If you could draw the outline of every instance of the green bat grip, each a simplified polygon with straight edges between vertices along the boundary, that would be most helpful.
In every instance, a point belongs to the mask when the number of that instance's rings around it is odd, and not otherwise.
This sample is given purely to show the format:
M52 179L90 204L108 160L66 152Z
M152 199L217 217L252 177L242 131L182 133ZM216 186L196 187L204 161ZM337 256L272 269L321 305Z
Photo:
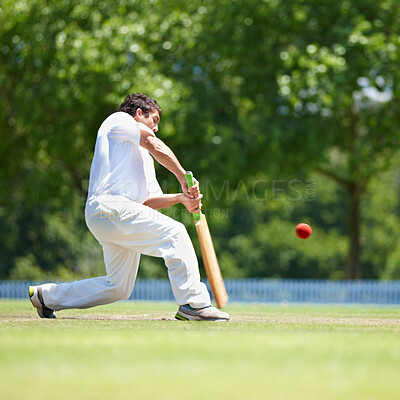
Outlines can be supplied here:
M188 187L194 186L193 175L194 174L190 171L187 171L185 175L186 180ZM195 221L199 221L202 217L202 215L201 211L198 213L192 213L192 216Z

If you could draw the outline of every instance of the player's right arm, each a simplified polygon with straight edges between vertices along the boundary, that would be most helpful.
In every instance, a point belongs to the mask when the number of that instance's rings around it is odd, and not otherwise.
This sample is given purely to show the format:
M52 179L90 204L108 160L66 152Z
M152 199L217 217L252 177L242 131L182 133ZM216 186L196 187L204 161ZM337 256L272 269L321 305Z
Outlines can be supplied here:
M194 186L190 188L190 194L186 181L185 174L186 172L173 152L164 142L155 136L155 134L149 131L141 129L140 132L140 144L143 148L147 149L152 156L162 165L174 174L180 183L184 194L191 197L197 198L200 194L198 183L196 180Z

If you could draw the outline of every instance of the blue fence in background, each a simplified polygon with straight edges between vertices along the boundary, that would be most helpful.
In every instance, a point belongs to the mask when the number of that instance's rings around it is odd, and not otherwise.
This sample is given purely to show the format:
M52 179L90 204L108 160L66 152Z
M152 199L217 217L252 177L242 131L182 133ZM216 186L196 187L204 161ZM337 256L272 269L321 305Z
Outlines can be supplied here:
M231 302L251 302L274 303L286 302L293 303L333 303L390 304L400 304L400 281L338 281L316 280L282 280L260 279L229 279L225 281L229 297ZM129 300L160 301L173 301L174 297L168 280L152 280L138 279ZM33 282L21 281L0 281L0 299L22 299L27 298L27 286Z

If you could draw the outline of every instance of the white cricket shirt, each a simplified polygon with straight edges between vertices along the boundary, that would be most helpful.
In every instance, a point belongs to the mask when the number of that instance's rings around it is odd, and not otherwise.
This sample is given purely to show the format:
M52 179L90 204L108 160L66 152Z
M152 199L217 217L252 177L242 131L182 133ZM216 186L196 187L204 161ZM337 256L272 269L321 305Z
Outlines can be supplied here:
M142 204L147 198L163 194L156 177L153 158L146 149L140 146L140 129L151 131L147 126L134 120L132 116L124 112L117 112L110 115L102 124L99 129L95 146L94 156L91 164L88 194L88 199L98 195L121 195Z

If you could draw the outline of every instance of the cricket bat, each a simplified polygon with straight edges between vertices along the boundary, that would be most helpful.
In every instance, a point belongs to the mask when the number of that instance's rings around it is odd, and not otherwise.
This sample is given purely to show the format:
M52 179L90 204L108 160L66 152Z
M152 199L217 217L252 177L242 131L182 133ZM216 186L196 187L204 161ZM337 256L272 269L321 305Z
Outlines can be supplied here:
M214 298L217 304L218 308L222 308L228 303L228 296L219 266L212 240L205 215L202 212L192 214L194 220L199 241L205 270L211 289ZM188 187L190 187L194 185L192 172L188 171L185 175Z

